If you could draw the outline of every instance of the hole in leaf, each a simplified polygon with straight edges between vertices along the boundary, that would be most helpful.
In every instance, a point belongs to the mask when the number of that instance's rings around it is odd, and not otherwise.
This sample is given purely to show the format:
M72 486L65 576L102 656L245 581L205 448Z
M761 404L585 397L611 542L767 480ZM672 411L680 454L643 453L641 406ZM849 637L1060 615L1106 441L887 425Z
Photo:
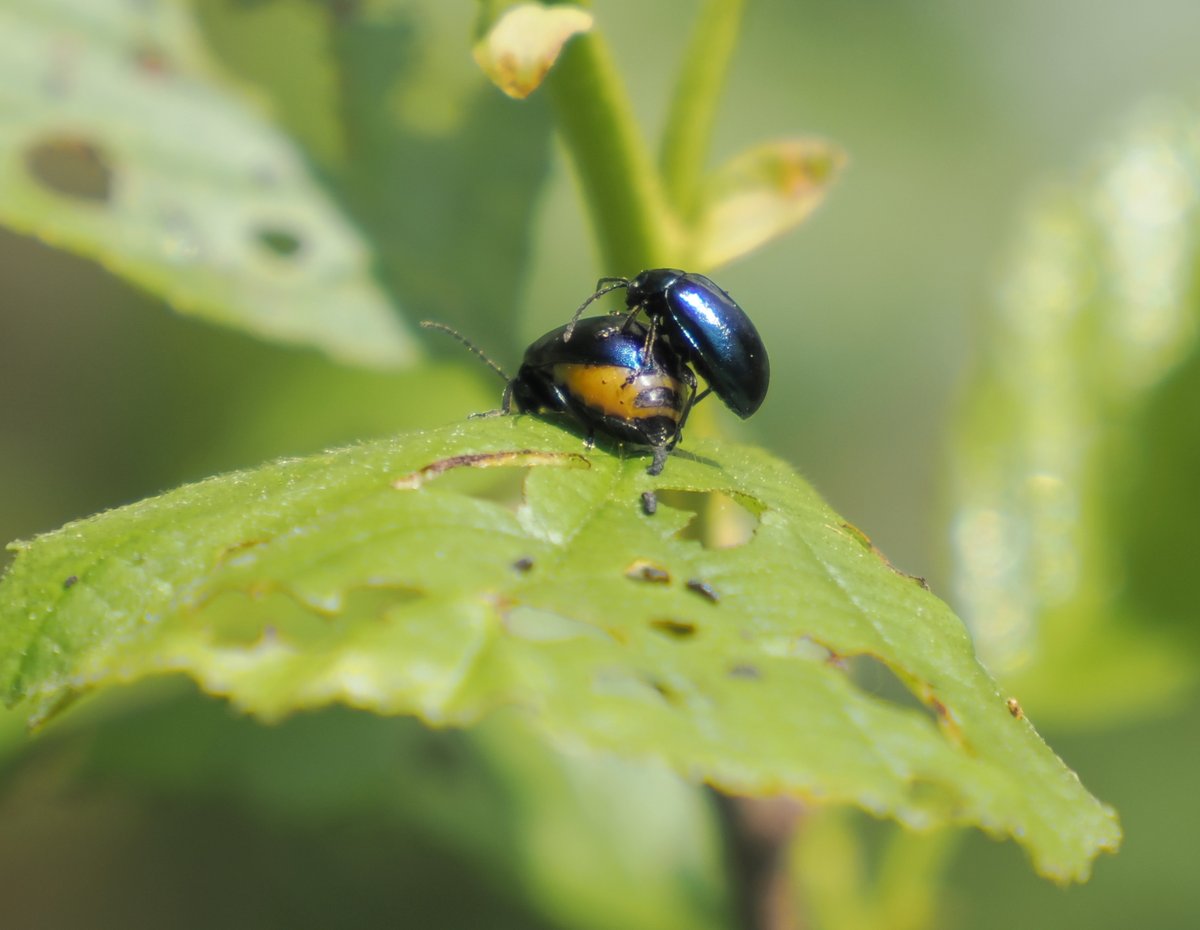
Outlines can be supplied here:
M588 459L577 453L538 452L527 450L516 450L487 453L476 453L453 456L437 460L416 471L396 478L391 485L398 490L414 490L448 473L464 469L517 468L524 469L520 477L524 477L530 467L551 465L591 467Z
M339 613L356 617L383 617L388 611L424 598L428 596L426 591L402 586L385 584L368 585L348 589L342 597Z
M223 648L239 647L252 651L284 650L292 642L312 645L323 641L329 636L330 620L279 590L252 593L238 590L229 590L220 593L197 608L189 623L195 629L206 629L213 645Z
M873 655L865 653L842 658L839 664L846 669L857 685L864 691L878 698L903 708L922 712L935 722L939 722L940 714L917 698L885 663Z
M258 242L274 255L285 258L292 258L299 253L304 241L297 235L284 229L274 228L269 228L258 231L256 235Z
M649 621L649 626L656 631L677 639L685 639L695 635L698 629L696 624L692 622L670 618L660 618Z
M90 141L72 135L48 138L31 146L25 153L26 166L33 178L51 191L74 199L97 203L108 202L112 193L112 171L102 150Z
M659 497L666 504L677 509L692 511L696 515L679 535L683 538L698 540L708 548L721 549L742 546L751 540L759 524L759 516L764 508L754 499L740 495L736 497L718 491L698 492L669 490L660 492Z

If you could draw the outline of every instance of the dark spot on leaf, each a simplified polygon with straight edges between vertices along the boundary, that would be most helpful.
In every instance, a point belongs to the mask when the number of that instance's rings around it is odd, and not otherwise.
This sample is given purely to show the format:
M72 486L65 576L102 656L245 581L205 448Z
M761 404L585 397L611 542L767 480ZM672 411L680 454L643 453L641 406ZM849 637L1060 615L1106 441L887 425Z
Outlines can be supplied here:
M1024 718L1024 712L1018 700L1014 697L1009 697L1006 702L1006 705L1011 715L1015 718L1019 720Z
M514 562L512 567L516 571L523 574L531 571L534 566L534 560L529 557L522 557Z
M79 580L78 575L70 575L63 581L62 586L64 590L71 589Z
M762 676L760 669L755 665L748 663L738 663L730 666L728 673L730 677L739 679L752 680L759 680Z
M682 695L675 689L668 685L660 679L652 677L646 677L646 683L651 687L662 697L669 703L676 706L682 705L683 701Z
M641 493L641 503L643 512L648 516L656 513L658 504L656 495L654 491L646 491Z
M112 192L112 171L102 150L91 141L75 136L59 136L45 139L27 148L25 155L27 169L34 179L53 192L75 199L95 203L103 203L110 199Z
M628 579L653 583L666 584L670 582L670 575L667 570L646 560L639 559L631 563L624 573Z
M688 638L696 634L697 630L696 624L692 622L668 618L660 618L649 621L649 626L655 630L675 638Z
M719 594L707 583L699 579L689 579L686 583L686 588L712 603L718 603L720 599Z
M752 539L759 523L759 516L765 508L757 501L744 495L733 496L717 491L700 492L684 491L669 491L662 494L669 505L678 509L691 511L696 515L679 534L683 538L698 540L707 548L719 549L732 548L744 545Z
M547 465L591 467L588 459L577 453L542 452L531 450L516 450L500 452L464 454L435 461L416 471L395 479L391 487L401 490L410 490L419 488L428 481L456 468L519 467L543 466Z
M258 241L266 250L275 255L284 258L290 258L296 256L300 251L303 244L302 240L295 234L286 230L274 228L259 230L256 236Z

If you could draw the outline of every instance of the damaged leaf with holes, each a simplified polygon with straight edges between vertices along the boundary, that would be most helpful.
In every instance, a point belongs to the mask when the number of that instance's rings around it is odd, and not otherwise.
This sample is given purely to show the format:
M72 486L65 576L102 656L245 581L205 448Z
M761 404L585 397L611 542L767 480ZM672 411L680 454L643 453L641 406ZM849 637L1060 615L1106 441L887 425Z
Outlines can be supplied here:
M851 803L916 828L963 822L1022 842L1040 872L1060 880L1083 879L1095 855L1120 841L1115 817L1042 742L1028 720L1014 715L979 664L960 621L922 583L893 569L790 468L758 449L701 441L672 456L660 477L646 475L647 456L583 448L578 436L530 417L502 417L382 441L213 479L75 524L17 548L17 560L0 588L0 686L9 701L26 700L39 720L88 689L179 671L265 720L336 701L387 714L412 714L435 726L469 726L500 706L514 706L558 744L662 760L682 774L730 792ZM689 529L714 493L735 501L750 529L720 548L703 546ZM885 669L903 695L862 686L852 667L865 660ZM505 505L504 486L522 479L520 505ZM656 514L646 513L640 495L654 489L662 498Z
M178 311L286 343L317 347L344 361L380 367L398 366L416 357L411 340L373 274L371 246L351 224L309 166L306 153L262 113L218 79L189 3L138 4L111 0L16 0L0 5L0 59L5 65L0 123L0 223L98 261L167 301Z

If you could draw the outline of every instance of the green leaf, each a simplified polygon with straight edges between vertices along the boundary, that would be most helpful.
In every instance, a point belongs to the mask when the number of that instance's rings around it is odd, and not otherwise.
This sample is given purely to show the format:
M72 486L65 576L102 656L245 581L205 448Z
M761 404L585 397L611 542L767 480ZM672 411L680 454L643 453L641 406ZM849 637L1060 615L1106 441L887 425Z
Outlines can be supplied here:
M960 424L955 463L956 546L961 600L987 666L1038 713L1074 723L1107 722L1167 706L1195 682L1196 599L1192 570L1200 461L1200 314L1195 273L1200 257L1200 190L1193 167L1199 157L1196 111L1166 107L1143 115L1079 190L1048 194L1033 211L994 309Z
M531 417L502 417L388 440L214 479L80 522L18 548L17 560L0 587L0 685L9 700L31 699L38 719L86 689L179 670L266 720L335 701L384 713L414 714L433 725L469 725L499 706L517 706L559 743L663 760L679 772L732 792L850 802L913 827L969 822L1024 843L1043 875L1082 880L1098 850L1115 848L1120 835L1113 812L1091 797L1022 717L1013 715L977 661L963 626L919 581L896 572L786 465L755 449L710 442L688 444L656 479L645 474L648 457L583 452L577 436ZM753 535L725 548L708 548L683 534L693 515L672 505L646 515L639 494L652 488L733 498L755 518ZM871 657L888 668L922 703L896 703L860 688L845 666L855 657ZM469 488L497 468L526 468L522 502L515 511Z
M285 342L317 346L343 360L380 366L402 364L412 357L412 345L373 278L369 248L314 179L297 146L214 77L186 3L131 4L114 0L17 0L0 8L0 61L4 61L0 111L0 222L97 260L164 298L178 310Z
M531 234L551 153L551 122L547 105L537 97L524 103L508 99L487 83L468 55L471 7L437 0L387 0L365 6L338 21L330 36L341 90L339 115L347 141L346 162L333 177L346 208L377 246L381 280L402 306L420 307L421 316L455 325L492 352L523 350L515 322L523 311L522 290L529 262Z
M197 0L205 38L222 67L266 103L319 166L322 180L344 211L374 245L374 268L395 306L419 308L420 316L451 323L496 353L517 353L525 347L513 322L523 313L522 294L540 191L548 171L551 126L547 107L537 99L521 104L504 97L488 84L466 52L472 17L471 6L431 0L379 0L365 5L297 3L292 0Z

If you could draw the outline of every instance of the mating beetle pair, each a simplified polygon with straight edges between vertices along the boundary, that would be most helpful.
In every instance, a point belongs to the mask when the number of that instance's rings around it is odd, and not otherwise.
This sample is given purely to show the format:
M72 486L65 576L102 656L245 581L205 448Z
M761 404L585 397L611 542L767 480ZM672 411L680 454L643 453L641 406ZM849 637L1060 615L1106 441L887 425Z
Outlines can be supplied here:
M456 333L448 329L508 381L501 406L506 414L514 405L519 412L557 411L569 414L589 430L653 450L649 474L660 474L668 455L680 439L690 408L712 391L743 419L754 413L764 400L769 381L769 364L764 345L751 321L731 297L707 277L674 269L652 269L631 278L603 278L566 325L547 333L528 347L516 378L510 378L481 352ZM622 323L609 316L579 319L589 304L597 298L622 287L626 290L626 317ZM693 367L708 385L699 395ZM644 313L646 326L634 319Z

